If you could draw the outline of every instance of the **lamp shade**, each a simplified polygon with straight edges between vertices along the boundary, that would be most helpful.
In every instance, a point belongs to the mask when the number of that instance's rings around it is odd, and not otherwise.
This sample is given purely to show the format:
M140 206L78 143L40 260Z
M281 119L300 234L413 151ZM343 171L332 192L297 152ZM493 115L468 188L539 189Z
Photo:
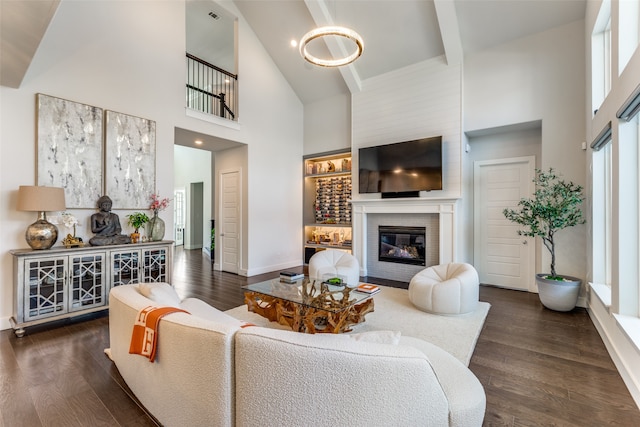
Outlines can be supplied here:
M64 189L59 187L29 186L20 186L19 189L18 196L17 209L21 211L62 211L66 209L65 200Z

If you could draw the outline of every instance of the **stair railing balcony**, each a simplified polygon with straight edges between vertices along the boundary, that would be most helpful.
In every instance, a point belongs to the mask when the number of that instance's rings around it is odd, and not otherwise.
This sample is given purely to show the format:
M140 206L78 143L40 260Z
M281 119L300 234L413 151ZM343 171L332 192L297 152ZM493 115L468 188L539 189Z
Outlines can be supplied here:
M188 53L186 54L187 66L186 103L187 108L199 111L231 120L237 120L237 104L238 100L237 89L238 80L237 75L229 72L207 62Z

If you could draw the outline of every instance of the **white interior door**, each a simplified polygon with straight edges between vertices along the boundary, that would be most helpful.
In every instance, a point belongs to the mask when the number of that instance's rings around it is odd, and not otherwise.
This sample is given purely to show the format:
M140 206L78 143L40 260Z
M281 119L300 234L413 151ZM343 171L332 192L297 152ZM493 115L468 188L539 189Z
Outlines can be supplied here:
M220 173L221 197L221 206L220 243L221 270L238 274L239 268L239 256L240 252L239 248L240 238L240 205L241 197L240 174L237 170L233 171Z
M521 198L531 196L534 190L535 157L526 157L488 161L474 161L474 263L478 271L481 283L521 290L535 290L534 272L535 268L535 242L533 238L517 235L518 226L507 220L502 213L504 209L515 207Z

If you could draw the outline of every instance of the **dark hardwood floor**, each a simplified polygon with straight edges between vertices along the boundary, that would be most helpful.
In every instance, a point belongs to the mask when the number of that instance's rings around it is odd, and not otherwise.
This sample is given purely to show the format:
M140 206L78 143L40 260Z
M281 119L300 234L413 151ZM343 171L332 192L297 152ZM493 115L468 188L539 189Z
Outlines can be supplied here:
M487 397L486 426L640 426L640 413L606 351L605 347L584 309L576 309L569 313L557 313L543 308L535 294L481 286L480 299L493 304L469 366L483 384ZM25 338L17 339L10 330L0 331L0 427L29 426L151 426L156 424L135 403L114 366L102 352L108 345L108 317L104 314L27 330ZM174 284L181 297L198 297L223 310L243 304L241 285L277 277L277 272L248 278L212 270L209 259L199 251L185 251L178 248L175 253ZM402 283L365 278L383 285L407 287Z

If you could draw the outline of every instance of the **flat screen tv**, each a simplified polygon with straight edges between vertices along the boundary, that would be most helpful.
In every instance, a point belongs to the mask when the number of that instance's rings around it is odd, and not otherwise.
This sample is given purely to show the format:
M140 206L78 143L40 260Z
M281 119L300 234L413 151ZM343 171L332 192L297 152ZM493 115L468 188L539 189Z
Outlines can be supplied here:
M414 193L421 191L442 190L442 136L427 138L359 149L359 193L401 194Z

